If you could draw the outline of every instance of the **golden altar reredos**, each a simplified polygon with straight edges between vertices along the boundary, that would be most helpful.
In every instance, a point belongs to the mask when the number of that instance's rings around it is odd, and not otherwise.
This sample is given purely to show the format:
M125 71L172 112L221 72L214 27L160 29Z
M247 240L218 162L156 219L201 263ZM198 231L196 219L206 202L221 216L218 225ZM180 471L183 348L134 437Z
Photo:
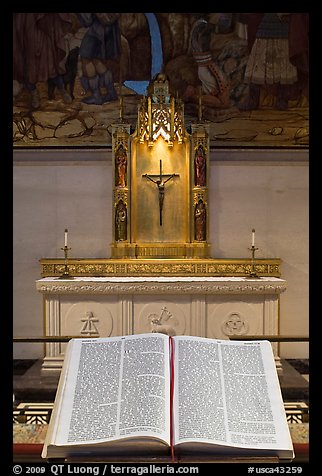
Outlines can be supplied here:
M142 99L138 109L137 127L134 133L130 135L130 126L125 123L114 124L112 141L113 153L113 205L113 242L111 248L111 258L207 258L209 254L208 234L209 220L208 196L209 156L209 136L207 125L200 122L191 126L191 133L187 131L184 124L184 108L182 100L174 97L169 90L169 84L164 75L159 74L149 87L147 96Z

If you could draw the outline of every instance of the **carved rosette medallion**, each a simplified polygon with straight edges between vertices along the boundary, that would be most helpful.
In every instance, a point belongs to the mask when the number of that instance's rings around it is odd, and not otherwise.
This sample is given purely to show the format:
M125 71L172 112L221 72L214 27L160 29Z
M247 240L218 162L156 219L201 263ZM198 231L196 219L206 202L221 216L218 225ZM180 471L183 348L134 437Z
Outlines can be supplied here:
M240 314L236 312L231 312L230 315L225 318L221 325L221 329L223 333L227 336L242 335L246 335L248 332L249 328L249 324L246 319L243 318Z

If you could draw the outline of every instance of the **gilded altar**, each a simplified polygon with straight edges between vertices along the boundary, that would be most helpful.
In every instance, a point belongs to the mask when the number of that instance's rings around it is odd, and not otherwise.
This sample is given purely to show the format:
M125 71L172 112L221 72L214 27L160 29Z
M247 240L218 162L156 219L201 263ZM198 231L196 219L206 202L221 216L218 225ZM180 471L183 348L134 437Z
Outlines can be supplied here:
M171 92L166 78L160 73L151 84L147 96L143 97L139 106L137 125L134 131L124 120L121 107L119 122L112 125L112 229L111 258L102 259L68 258L68 246L65 238L65 259L53 258L41 258L41 279L36 282L37 289L44 297L44 327L46 336L78 336L88 337L113 336L146 332L163 332L171 335L180 334L229 339L231 335L279 335L279 296L286 288L286 283L281 277L279 258L254 258L255 248L252 242L252 258L217 259L210 257L209 222L216 209L211 209L208 198L209 172L209 134L207 122L202 120L202 103L199 108L198 121L187 129L184 124L183 102ZM43 367L45 371L60 371L64 355L64 343L47 343ZM275 359L279 362L277 345L273 344Z

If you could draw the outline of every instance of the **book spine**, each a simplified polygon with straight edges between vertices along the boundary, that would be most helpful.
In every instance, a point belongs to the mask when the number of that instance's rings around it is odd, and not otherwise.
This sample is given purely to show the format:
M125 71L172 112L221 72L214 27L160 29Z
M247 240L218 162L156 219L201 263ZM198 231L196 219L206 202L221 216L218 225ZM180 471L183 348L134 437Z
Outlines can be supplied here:
M173 418L173 407L174 385L174 342L173 338L169 335L169 344L170 366L170 442L171 458L171 462L174 463L174 446L173 441L174 437Z

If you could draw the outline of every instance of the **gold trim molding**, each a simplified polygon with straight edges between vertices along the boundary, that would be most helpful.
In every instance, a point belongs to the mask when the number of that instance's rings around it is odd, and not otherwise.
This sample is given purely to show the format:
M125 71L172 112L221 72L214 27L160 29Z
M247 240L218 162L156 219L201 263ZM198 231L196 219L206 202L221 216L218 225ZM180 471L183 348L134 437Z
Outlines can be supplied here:
M70 275L77 277L86 276L90 277L111 276L194 276L200 277L205 276L240 276L245 277L249 276L252 271L252 264L251 259L153 259L96 259L74 258L68 260L68 270ZM258 276L281 277L280 271L281 259L277 258L270 259L254 259L255 272ZM64 272L65 263L64 259L52 258L44 258L40 259L41 271L41 277L52 277L61 276Z

